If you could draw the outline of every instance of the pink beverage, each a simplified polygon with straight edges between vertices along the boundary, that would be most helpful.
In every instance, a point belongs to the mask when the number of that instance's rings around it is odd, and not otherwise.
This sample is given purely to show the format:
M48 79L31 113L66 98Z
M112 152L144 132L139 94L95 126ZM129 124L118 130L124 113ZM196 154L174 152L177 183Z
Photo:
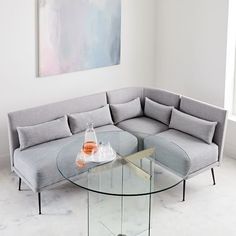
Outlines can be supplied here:
M96 152L98 148L96 142L92 141L88 141L86 142L85 142L82 149L85 154L90 155L91 155L91 154Z

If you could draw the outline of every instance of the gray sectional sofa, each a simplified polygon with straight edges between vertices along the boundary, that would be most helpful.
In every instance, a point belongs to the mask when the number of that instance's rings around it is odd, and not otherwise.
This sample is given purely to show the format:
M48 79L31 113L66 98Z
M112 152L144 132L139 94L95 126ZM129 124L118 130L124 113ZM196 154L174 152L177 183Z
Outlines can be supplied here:
M158 89L148 88L130 87L77 98L20 111L12 112L8 114L9 127L9 137L11 168L19 177L19 191L21 187L21 179L35 192L38 193L39 212L41 215L41 192L45 189L53 185L60 183L63 179L56 167L56 158L59 151L64 145L82 134L85 128L84 123L87 117L93 117L96 129L102 131L121 131L128 132L126 143L130 143L130 149L127 150L127 145L123 147L127 154L146 148L158 145L158 139L165 138L175 143L185 151L191 160L191 165L189 175L183 182L183 201L185 198L185 190L186 180L206 170L211 170L214 184L215 184L214 173L214 167L219 165L222 158L227 114L226 110L170 92ZM176 159L172 156L155 161L179 175L184 175L184 171L189 164L184 157ZM168 148L168 146L164 146L160 148ZM49 129L49 133L44 131Z

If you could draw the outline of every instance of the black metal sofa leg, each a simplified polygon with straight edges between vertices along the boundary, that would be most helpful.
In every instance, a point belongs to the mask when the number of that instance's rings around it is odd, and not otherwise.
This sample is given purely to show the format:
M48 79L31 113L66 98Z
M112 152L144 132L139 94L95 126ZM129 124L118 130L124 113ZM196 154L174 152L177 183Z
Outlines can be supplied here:
M216 185L215 179L214 170L215 169L211 168L212 177L213 181L213 185Z
M39 215L41 215L41 194L42 193L38 192L38 205L39 209L38 207L39 211ZM19 176L18 190L21 191L21 179Z
M181 201L185 201L185 197L186 187L186 180L183 180L183 200ZM213 185L216 185L215 178L214 170L215 169L211 168L212 177L213 181Z
M39 215L41 215L41 194L42 193L38 192L38 203L39 211Z
M18 190L21 191L21 178L19 177Z
M185 194L186 190L185 192L186 186L186 180L183 180L183 200L181 201L185 201Z

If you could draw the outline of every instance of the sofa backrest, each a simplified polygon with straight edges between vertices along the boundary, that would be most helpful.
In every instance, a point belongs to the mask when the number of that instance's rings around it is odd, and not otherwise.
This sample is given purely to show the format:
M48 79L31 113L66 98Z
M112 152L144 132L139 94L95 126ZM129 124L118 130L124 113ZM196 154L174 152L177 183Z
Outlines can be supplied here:
M107 103L112 104L126 103L138 97L140 97L142 105L144 105L144 99L147 97L157 102L165 105L172 106L184 112L202 119L218 122L216 128L213 140L219 147L219 161L221 160L223 149L224 140L226 128L227 111L223 109L189 98L180 96L171 92L159 89L134 87L129 87L87 96L72 99L64 101L46 105L28 109L9 113L8 115L9 135L9 141L11 160L11 165L14 166L13 154L15 149L19 147L19 141L16 127L35 125L38 124L59 118L67 114L88 111L96 109L105 106Z
M143 98L147 97L156 102L163 104L163 105L172 106L178 109L179 107L180 99L180 95L164 90L161 89L145 88L143 90Z
M19 148L19 141L17 132L16 128L23 126L29 126L38 124L56 119L61 117L67 114L73 113L82 112L93 110L104 106L107 104L107 100L106 93L105 92L97 94L76 98L60 102L50 104L28 109L9 113L8 115L9 135L9 140L11 160L11 165L14 166L13 154L15 149Z
M123 88L115 90L109 91L108 90L107 95L108 103L111 104L117 104L126 103L137 98L138 97L140 97L141 102L143 105L143 88L139 87L129 87L127 88Z
M203 119L210 121L216 121L217 123L214 136L213 138L213 142L217 144L219 148L219 162L222 158L224 141L226 129L227 111L218 107L202 102L183 96L182 98L181 96L180 106L180 110L190 115Z
M175 106L173 107L177 108L179 107L180 99L180 95L164 90L160 89L148 88L132 87L128 87L130 88L123 88L107 92L108 103L111 104L116 104L125 103L135 99L135 98L140 97L142 105L144 105L144 100L146 96L154 101L155 101L164 105L171 106Z

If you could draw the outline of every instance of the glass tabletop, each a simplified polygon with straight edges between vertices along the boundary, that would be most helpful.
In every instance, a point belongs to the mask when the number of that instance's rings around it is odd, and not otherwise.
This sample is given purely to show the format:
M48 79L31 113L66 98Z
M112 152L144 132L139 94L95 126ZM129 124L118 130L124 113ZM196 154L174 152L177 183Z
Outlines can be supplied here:
M147 195L167 190L181 183L186 177L190 168L190 159L184 150L174 143L166 139L159 137L145 149L141 151L137 151L138 145L138 139L129 133L124 131L112 131L107 132L96 132L99 145L109 144L115 152L115 159L106 163L89 162L82 166L78 166L77 159L81 151L84 141L84 135L76 136L73 140L62 148L58 154L57 159L57 167L62 176L70 182L89 191L104 194L118 196L132 196ZM176 158L181 158L186 164L181 172L175 171L175 162ZM173 169L168 169L164 163L168 156L168 161L173 160Z

